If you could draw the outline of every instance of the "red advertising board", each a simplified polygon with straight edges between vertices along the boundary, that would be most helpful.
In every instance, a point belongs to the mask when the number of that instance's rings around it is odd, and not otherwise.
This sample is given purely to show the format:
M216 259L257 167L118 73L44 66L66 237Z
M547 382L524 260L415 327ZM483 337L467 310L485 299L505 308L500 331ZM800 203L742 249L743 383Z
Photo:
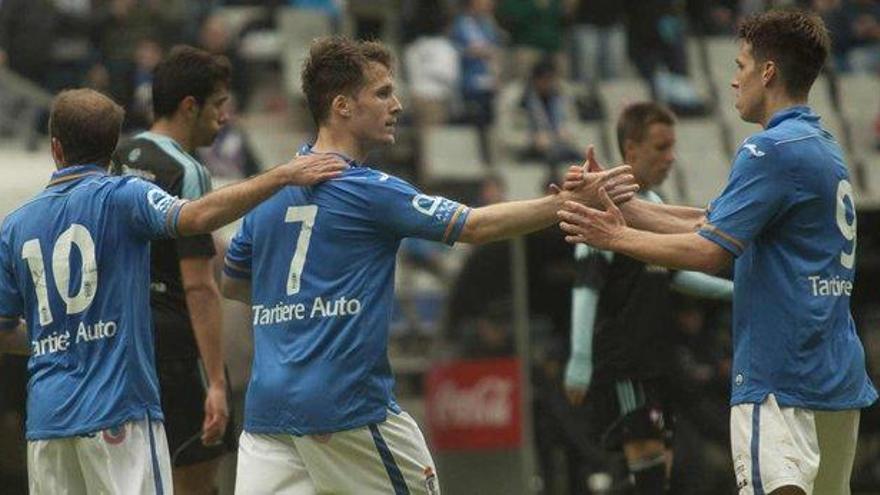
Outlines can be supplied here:
M486 450L519 448L522 443L521 387L518 358L502 358L501 359L467 360L448 362L433 368L426 377L426 395L427 421L433 447L437 451Z

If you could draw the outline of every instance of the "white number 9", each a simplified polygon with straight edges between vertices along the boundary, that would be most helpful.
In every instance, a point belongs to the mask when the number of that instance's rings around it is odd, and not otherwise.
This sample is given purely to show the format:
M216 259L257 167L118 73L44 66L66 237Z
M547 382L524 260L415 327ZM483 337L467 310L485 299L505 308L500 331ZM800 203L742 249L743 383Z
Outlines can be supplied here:
M843 250L840 255L840 262L845 268L850 269L854 267L856 248L856 223L857 225L855 206L852 185L846 180L841 180L838 185L836 199L836 219L837 225L844 238L848 241L852 241L852 247L850 251ZM852 218L851 222L847 220L847 212L846 201L847 197L851 206Z

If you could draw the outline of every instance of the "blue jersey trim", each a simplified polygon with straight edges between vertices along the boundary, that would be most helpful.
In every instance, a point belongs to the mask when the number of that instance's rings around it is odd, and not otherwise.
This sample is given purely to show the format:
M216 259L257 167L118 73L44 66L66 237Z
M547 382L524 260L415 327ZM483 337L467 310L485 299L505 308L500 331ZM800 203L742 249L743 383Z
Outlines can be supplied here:
M706 224L697 232L700 236L718 245L729 252L736 257L739 257L745 251L745 246L739 240L710 224Z
M385 467L393 488L395 495L409 495L409 490L406 485L402 474L392 454L376 424L368 425L376 447L379 453Z
M760 445L760 404L755 404L753 408L752 417L751 455L752 465L752 480L754 495L765 495L761 477L759 457Z
M146 422L147 426L150 449L150 453L153 475L154 486L156 495L164 495L163 487L156 448L156 443L155 441L149 414L147 414Z

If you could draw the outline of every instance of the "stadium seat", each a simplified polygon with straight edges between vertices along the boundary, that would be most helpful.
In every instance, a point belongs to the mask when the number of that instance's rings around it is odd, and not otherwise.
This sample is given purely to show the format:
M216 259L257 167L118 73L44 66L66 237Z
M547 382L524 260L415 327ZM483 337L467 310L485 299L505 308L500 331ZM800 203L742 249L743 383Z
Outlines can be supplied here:
M300 85L302 64L308 53L312 39L331 34L332 32L329 18L322 12L307 9L287 8L282 8L277 11L278 33L281 43L281 60L285 89L289 97L297 99L303 97Z
M483 164L480 156L479 141L476 129L471 126L433 126L426 129L424 140L424 154L426 165L426 176L433 179L470 178L479 178L485 174L486 168Z
M730 159L724 151L718 128L710 118L680 121L677 126L677 160L675 166L680 176L671 175L666 186L667 193L678 201L695 206L704 206L718 195L728 179Z

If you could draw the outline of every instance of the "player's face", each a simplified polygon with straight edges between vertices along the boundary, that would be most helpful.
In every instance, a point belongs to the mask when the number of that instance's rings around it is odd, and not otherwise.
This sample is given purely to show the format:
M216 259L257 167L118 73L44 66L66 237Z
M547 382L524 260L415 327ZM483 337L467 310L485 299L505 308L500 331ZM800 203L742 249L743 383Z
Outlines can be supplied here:
M371 144L394 144L395 136L397 118L402 110L402 106L394 93L394 85L390 70L383 65L373 62L367 69L365 85L358 93L352 102L352 109L349 127L359 142Z
M761 122L764 103L764 87L761 70L754 57L749 43L743 41L740 45L740 49L735 61L737 68L731 84L735 92L735 106L744 121L754 123Z
M641 142L632 144L630 150L631 164L636 180L643 189L651 189L662 184L667 177L675 160L675 150L676 136L673 126L662 123L655 123L650 125L645 137Z
M211 145L222 126L226 124L228 117L229 92L225 86L222 86L209 96L202 105L198 107L194 131L194 144L198 147Z

